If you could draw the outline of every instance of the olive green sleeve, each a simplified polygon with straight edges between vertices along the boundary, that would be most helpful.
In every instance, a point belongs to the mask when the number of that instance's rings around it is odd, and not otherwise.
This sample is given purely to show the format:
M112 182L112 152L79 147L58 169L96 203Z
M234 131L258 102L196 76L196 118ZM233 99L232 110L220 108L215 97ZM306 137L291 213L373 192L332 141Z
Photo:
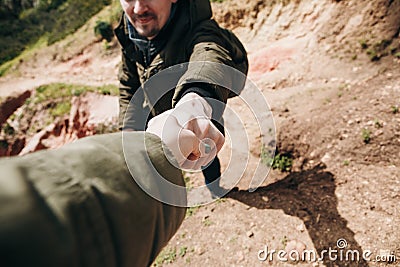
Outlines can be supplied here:
M132 177L124 158L122 143L122 138L129 137L129 143L137 153L130 154L131 166L135 166L134 161L141 162L142 157L149 157L154 166L147 165L134 167L135 175L150 176L141 178L153 179L149 174L154 173L154 169L161 170L164 178L175 184L184 185L181 171L170 164L162 152L161 142L157 137L140 132L132 132L123 137L121 133L110 134L84 138L56 150L38 152L21 157L17 157L0 160L0 241L1 266L148 266L175 233L184 219L185 209L164 204L152 198L141 189ZM146 149L142 144L145 139Z
M239 94L245 85L248 68L247 52L239 40L231 31L220 28L214 20L207 20L200 24L194 30L193 37L189 44L188 50L190 54L190 62L203 62L202 64L196 63L189 66L185 74L181 77L174 95L173 106L191 86L199 87L207 91L207 94L212 96L219 101L226 103L228 98ZM206 63L211 61L211 64Z

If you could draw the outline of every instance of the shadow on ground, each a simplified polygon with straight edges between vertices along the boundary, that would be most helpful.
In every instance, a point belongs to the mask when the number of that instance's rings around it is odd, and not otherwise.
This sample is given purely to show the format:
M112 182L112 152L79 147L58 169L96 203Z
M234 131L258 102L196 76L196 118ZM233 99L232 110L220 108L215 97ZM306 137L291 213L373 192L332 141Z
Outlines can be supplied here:
M362 259L362 251L361 247L354 238L354 232L347 227L347 221L340 216L337 208L338 202L335 192L336 187L334 176L332 173L326 171L324 167L319 165L310 170L291 173L283 179L267 186L258 188L255 192L251 193L245 190L238 191L229 193L227 197L237 200L249 206L259 209L282 209L287 215L299 217L304 223L318 253L317 256L321 255L322 251L332 249L339 250L336 254L332 252L332 256L337 255L337 260L330 258L328 253L324 254L323 261L326 266L368 266L368 263ZM349 253L349 260L346 260L346 253L350 250L359 252L359 261L355 260L351 260L351 253ZM345 239L347 242L347 247L343 249L337 248L337 243L339 239ZM342 252L342 261L339 260Z

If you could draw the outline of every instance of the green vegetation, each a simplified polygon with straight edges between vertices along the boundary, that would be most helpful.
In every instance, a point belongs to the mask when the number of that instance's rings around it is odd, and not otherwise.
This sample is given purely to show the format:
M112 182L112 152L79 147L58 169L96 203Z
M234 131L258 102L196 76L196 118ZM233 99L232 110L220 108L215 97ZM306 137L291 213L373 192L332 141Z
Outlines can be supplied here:
M188 177L184 171L183 170L182 175L183 175L185 184L187 191L189 191L193 189L193 185L191 181L189 175Z
M96 36L102 40L104 39L105 40L109 43L112 39L114 35L112 26L109 22L101 21L97 21L95 26L94 28L94 32Z
M272 159L270 156L272 153L263 145L261 148L261 155L260 153L261 161L262 163L270 166L274 169L277 169L283 172L290 172L292 167L293 163L292 155L289 153L281 153L277 151L276 150L275 155Z
M396 51L397 51L399 47L395 45L391 45L393 41L385 39L384 39L371 44L365 39L359 40L359 42L362 49L365 50L371 61L377 61L381 59L381 58L390 54L395 56L396 58Z
M181 247L179 252L179 256L182 257L184 257L186 255L187 251L188 248L185 246L183 247Z
M202 221L204 222L202 222L204 226L209 226L213 224L211 220L209 220L211 219L207 217Z
M293 161L293 160L290 155L281 154L277 154L276 156L275 154L274 160L272 166L273 169L278 169L283 172L290 172L292 167Z
M281 240L281 242L283 249L285 248L288 242L288 240L287 236L283 236Z
M325 103L323 104L327 104L331 103L331 99L327 98L325 98L323 102Z
M79 96L86 92L96 92L100 94L107 95L118 95L118 87L114 85L106 85L97 87L93 86L81 85L70 84L58 83L50 83L52 84L43 85L36 88L36 93L33 102L37 104L49 100L54 100L62 98L69 98L73 96Z
M384 56L386 56L390 54L393 54L396 50L396 48L390 45L392 41L384 39L382 40L377 42L370 47L366 52L369 57L371 61L377 61Z
M173 263L176 259L176 248L165 248L165 249L161 251L161 252L156 259L152 265L153 266L155 267L162 266L162 264L167 263Z
M54 108L50 110L50 114L51 114L53 118L62 116L70 113L71 107L71 103L69 102L59 102L61 103L57 103L57 104Z
M399 113L399 106L395 105L394 104L391 108L392 113L395 114Z
M344 160L343 163L344 166L349 166L350 162L349 160Z
M383 126L382 122L381 122L377 119L375 119L374 122L375 127L378 128L382 128Z
M4 123L0 130L3 135L10 139L14 136L22 135L26 136L30 136L42 130L59 118L63 120L71 113L71 97L78 96L86 92L94 92L100 94L109 94L116 95L118 91L117 86L107 85L98 87L58 83L54 83L37 87L30 98L26 99L22 109L16 112L9 117L7 123ZM111 122L107 122L96 125L94 131L96 134L109 133L118 131L118 125L113 121Z
M378 61L381 57L380 53L379 55L378 52L374 49L368 49L370 50L366 50L368 51L366 52L369 57L371 61Z
M46 44L52 44L62 39L68 35L74 32L80 27L85 24L88 19L98 12L105 6L111 4L111 0L103 0L99 1L91 0L84 1L76 0L41 0L37 1L28 1L22 6L20 1L18 6L13 5L18 1L8 1L13 4L4 3L0 7L0 65L14 58L27 48L37 43L40 39L44 38ZM0 75L4 73L7 67L3 67L0 71Z
M368 44L366 40L364 39L360 40L359 42L362 49L367 49L369 45Z
M362 129L362 135L361 133L363 141L363 142L367 144L370 142L371 138L371 131L369 129L365 128Z
M51 104L47 105L49 112L53 119L67 114L70 112L71 106L71 97L75 96L79 96L86 92L94 92L105 95L118 95L118 87L113 85L106 85L98 87L83 85L79 85L59 83L50 83L52 84L43 85L36 88L36 92L31 98L27 99L25 104L30 105L30 104L35 105L44 103L51 102ZM104 125L99 125L98 130L101 132L108 132L116 130L114 129L108 129L113 127L111 127Z
M11 136L15 134L15 130L14 129L9 123L5 123L3 127L2 128L2 129L6 135L7 135Z
M186 218L191 216L195 214L200 207L201 206L193 206L195 207L191 207L187 208L186 213Z

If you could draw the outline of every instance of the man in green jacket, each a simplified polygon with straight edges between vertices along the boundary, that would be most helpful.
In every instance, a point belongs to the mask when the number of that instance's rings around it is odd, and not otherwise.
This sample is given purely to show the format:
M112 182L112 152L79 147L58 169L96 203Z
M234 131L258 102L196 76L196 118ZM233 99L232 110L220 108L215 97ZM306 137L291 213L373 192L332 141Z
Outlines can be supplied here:
M195 169L202 168L206 184L211 184L221 176L219 159L215 156L224 144L222 115L227 99L238 94L244 85L248 67L247 55L243 46L233 33L225 29L220 28L216 22L211 19L212 13L209 0L120 0L124 12L119 25L114 31L122 47L122 63L119 74L120 86L120 128L124 130L147 130L163 138L163 133L167 127L160 127L163 123L171 121L194 135L202 146L193 153L185 160L180 161L180 166L186 169ZM169 67L186 62L192 63L199 62L209 62L209 64L199 64L189 65L174 88L163 88L163 81L156 83L150 88L146 88L146 84L161 71ZM229 75L223 66L229 66L244 75ZM209 140L212 154L207 149L204 140ZM148 122L152 119L152 128L148 129ZM174 152L178 149L170 148ZM180 157L175 153L175 158ZM196 106L191 110L190 106ZM202 167L209 164L207 168Z

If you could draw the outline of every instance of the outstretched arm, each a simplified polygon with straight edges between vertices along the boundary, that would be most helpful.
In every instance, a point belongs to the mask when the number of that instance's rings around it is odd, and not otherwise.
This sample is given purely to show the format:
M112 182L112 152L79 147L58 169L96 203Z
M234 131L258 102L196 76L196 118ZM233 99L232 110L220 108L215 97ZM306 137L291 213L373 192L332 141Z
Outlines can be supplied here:
M221 132L215 126L211 120L212 111L211 107L204 98L195 93L188 93L181 98L174 108L159 115L150 120L148 127L146 131L158 135L169 148L178 162L179 166L185 169L198 169L202 166L208 165L213 159L223 146L225 139Z

